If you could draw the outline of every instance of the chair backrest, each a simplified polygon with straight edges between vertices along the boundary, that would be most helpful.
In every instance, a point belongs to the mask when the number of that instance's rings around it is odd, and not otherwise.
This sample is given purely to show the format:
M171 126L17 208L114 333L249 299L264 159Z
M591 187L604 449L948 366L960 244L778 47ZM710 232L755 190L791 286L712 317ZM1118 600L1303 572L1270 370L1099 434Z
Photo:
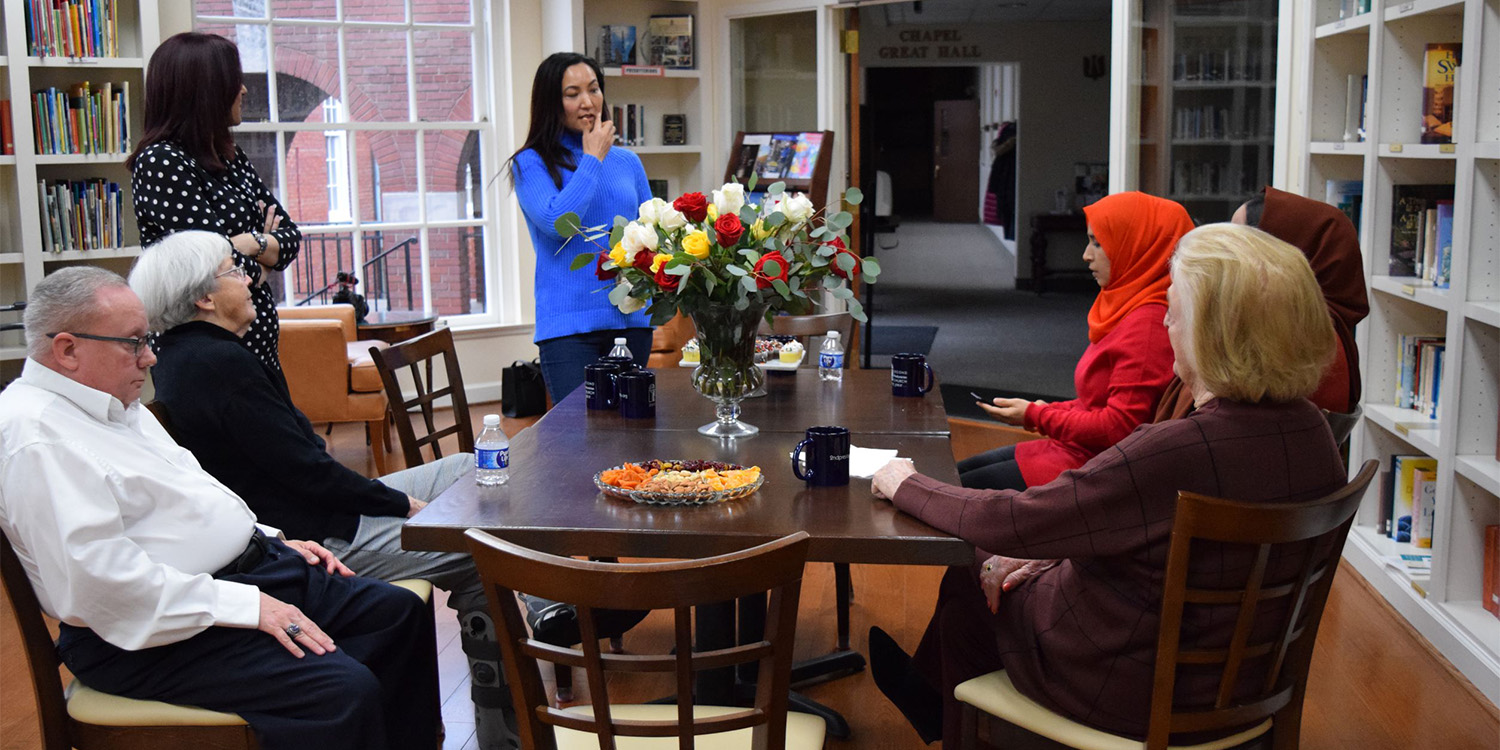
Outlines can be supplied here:
M357 336L357 316L354 306L344 303L339 304L300 306L286 306L277 308L278 318L285 320L337 320L346 343L355 341Z
M1165 748L1172 733L1227 730L1261 721L1300 697L1306 680L1316 633L1353 516L1379 465L1372 460L1343 488L1323 498L1296 504L1247 503L1210 497L1184 491L1179 496L1167 562L1147 745L1148 749ZM1255 555L1242 584L1227 588L1190 588L1188 584L1191 547L1195 540L1253 547ZM1189 605L1237 605L1238 611L1228 646L1179 650L1184 606ZM1210 668L1217 672L1218 688L1211 708L1174 706L1173 699L1179 667ZM1289 581L1266 581L1274 546L1300 544L1305 551L1299 570ZM1247 660L1265 660L1265 678L1250 695L1237 695ZM1261 603L1283 598L1286 606L1273 609L1278 619L1272 628L1256 621Z
M60 664L52 637L43 619L39 602L28 577L17 555L5 534L0 531L0 580L10 601L21 636L37 705L44 750L67 750L72 747L69 735L66 707L59 669Z
M145 407L149 410L163 428L173 440L175 442L181 445L170 418L169 412L164 403L156 400L145 403Z
M370 352L382 379L393 416L397 433L408 469L425 463L422 447L430 445L434 459L443 457L439 441L450 434L457 434L460 452L474 452L474 434L459 364L456 355L451 329L444 327L385 349L371 347ZM440 429L436 427L434 402L445 397L450 397L455 424ZM406 400L397 374L403 368L408 368L415 387L415 397ZM433 359L442 356L447 383L443 388L433 388ZM413 423L413 408L420 412L425 433L419 437Z
M1356 405L1353 411L1348 413L1339 413L1323 410L1323 414L1329 425L1334 437L1335 443L1341 446L1348 440L1351 433L1362 417L1362 405Z
M677 737L680 748L688 748L694 736L751 727L755 749L783 750L785 744L787 702L801 580L810 539L804 531L736 553L695 560L623 564L578 560L532 551L473 528L465 533L498 626L502 653L518 715L522 746L536 750L555 750L554 726L596 733L601 750L614 750L616 736ZM593 612L600 609L672 609L675 653L617 655L600 652ZM709 652L694 652L692 607L749 596L769 594L763 640ZM669 722L614 719L611 714L605 678L609 671L665 673L675 675L677 719ZM757 663L758 683L753 707L709 718L693 718L692 690L695 671ZM583 642L576 648L557 647L529 639L514 591L576 605ZM586 669L593 716L551 708L539 674L537 659Z

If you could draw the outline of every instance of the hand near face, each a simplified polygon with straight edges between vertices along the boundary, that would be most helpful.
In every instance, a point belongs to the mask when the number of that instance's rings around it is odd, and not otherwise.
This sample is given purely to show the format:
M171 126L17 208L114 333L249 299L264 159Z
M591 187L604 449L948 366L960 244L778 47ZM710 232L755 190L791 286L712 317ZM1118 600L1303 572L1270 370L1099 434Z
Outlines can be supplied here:
M616 131L613 121L597 120L593 128L582 134L582 144L585 152L603 161L613 144Z
M892 498L903 481L916 472L913 463L908 459L897 458L890 461L875 473L872 479L872 490L875 497L888 500Z

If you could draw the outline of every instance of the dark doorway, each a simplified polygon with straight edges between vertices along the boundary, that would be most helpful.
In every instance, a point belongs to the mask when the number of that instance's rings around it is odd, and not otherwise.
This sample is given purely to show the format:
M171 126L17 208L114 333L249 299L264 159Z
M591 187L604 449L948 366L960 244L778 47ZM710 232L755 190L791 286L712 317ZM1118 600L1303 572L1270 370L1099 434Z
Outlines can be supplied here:
M866 111L863 115L873 159L865 164L891 175L893 213L910 218L931 218L933 214L934 190L934 138L936 101L976 100L978 71L975 67L933 67L893 68L874 67L865 69Z

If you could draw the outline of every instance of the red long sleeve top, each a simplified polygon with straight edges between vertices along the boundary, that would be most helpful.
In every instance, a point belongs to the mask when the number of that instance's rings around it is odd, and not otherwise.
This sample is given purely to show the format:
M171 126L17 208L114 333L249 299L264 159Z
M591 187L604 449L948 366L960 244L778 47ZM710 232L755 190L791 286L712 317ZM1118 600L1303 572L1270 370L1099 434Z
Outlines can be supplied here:
M1017 444L1015 458L1029 488L1048 483L1067 469L1080 467L1091 458L1126 437L1136 426L1150 421L1162 393L1173 376L1173 353L1163 321L1167 308L1159 304L1142 305L1124 317L1109 334L1087 348L1074 371L1077 399L1027 407L1024 426L1049 438Z

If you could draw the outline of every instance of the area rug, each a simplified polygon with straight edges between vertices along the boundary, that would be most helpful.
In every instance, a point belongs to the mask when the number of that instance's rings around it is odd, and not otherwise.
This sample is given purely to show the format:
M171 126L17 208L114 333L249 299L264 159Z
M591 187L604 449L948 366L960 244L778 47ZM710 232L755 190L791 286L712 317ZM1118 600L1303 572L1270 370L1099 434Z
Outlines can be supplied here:
M871 327L870 338L870 354L875 355L889 355L897 353L912 352L929 354L938 331L937 326L902 326L877 324Z

